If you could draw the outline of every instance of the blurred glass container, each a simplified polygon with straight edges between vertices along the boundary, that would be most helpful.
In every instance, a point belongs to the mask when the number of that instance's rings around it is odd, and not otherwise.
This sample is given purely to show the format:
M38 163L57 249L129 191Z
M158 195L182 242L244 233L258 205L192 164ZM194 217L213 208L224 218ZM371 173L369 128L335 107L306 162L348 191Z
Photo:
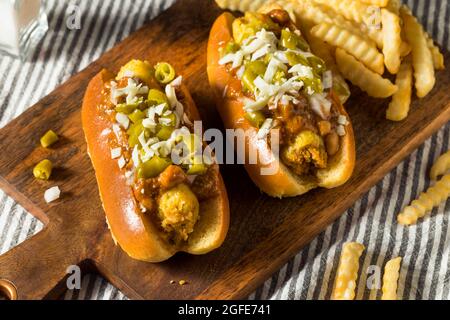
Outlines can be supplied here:
M45 13L43 0L0 0L0 54L7 54L16 58L26 59L36 46L42 39L48 29L47 17Z

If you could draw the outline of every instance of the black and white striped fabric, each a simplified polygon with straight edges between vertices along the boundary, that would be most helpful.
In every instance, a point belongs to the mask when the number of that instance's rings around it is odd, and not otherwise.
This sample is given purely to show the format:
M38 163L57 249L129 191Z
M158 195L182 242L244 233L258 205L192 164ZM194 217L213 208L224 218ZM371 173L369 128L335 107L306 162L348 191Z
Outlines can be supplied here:
M427 178L429 169L439 155L449 149L450 135L450 125L447 124L359 200L338 220L301 251L251 295L248 299L328 299L330 295L342 244L349 241L362 242L367 248L361 259L361 273L357 286L357 299L374 299L380 297L380 290L368 288L367 283L373 283L371 275L376 266L383 267L389 259L399 256L403 257L402 268L399 283L399 296L405 299L450 299L450 233L448 229L450 210L450 201L445 202L430 215L415 226L405 228L396 224L396 213L431 184ZM105 51L163 10L173 4L175 0L68 0L47 0L46 5L50 30L35 51L30 61L25 63L0 55L0 128L6 124L70 77L96 59ZM0 255L43 229L40 223L0 190ZM406 2L441 46L450 50L450 0L412 0ZM122 293L97 275L84 275L81 290L69 291L65 294L65 299L127 299ZM78 6L82 14L80 30L72 30L67 27L70 5Z

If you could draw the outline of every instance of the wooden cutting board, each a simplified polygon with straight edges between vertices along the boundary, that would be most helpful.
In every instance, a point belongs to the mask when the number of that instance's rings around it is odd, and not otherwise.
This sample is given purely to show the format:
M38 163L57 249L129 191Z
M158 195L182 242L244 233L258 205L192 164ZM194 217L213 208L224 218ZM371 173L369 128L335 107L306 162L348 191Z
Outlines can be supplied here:
M251 182L242 166L228 165L220 167L230 196L231 224L226 241L220 249L203 256L178 254L167 262L156 264L134 261L114 245L107 228L98 193L93 170L87 155L80 119L80 106L85 89L90 79L104 67L115 71L131 58L146 59L152 62L164 60L170 62L183 74L200 111L206 127L222 127L207 81L206 70L206 45L211 25L221 12L212 1L180 0L174 6L112 49L9 124L0 131L0 187L45 224L44 230L0 257L0 277L14 282L20 299L58 298L65 289L66 270L69 265L79 264L84 272L98 272L130 298L163 299L183 299L206 298L236 299L245 298L303 247L335 220L363 194L428 137L450 119L450 72L438 72L437 86L429 96L422 100L414 99L410 116L404 122L396 123L385 120L385 111L388 101L371 99L355 88L347 107L355 129L357 144L357 164L353 177L345 186L331 190L318 189L298 198L279 200L264 196ZM43 158L50 158L56 165L52 182L36 181L32 175L32 167ZM39 137L50 128L62 135L61 141L50 151L39 147ZM51 204L46 204L43 198L44 190L57 184L63 192L61 199ZM190 283L182 287L169 281L185 279ZM449 53L445 61L450 64Z

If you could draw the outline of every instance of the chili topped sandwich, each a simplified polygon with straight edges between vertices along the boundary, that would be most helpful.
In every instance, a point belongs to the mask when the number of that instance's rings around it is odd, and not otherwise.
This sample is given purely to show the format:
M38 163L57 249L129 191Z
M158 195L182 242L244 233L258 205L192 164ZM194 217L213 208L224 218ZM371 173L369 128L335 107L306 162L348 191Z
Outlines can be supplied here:
M333 90L332 75L323 61L311 52L308 44L284 10L275 9L266 14L247 12L242 18L235 18L231 13L224 13L215 22L211 31L208 45L207 70L210 83L215 92L219 112L227 128L246 130L248 138L246 148L247 155L256 151L260 154L257 163L245 165L251 178L261 190L272 196L279 197L297 196L317 187L333 188L345 183L352 174L355 161L355 149L353 132L349 117ZM279 154L275 154L274 140L266 139L275 128L279 133L277 149ZM275 163L278 169L272 174L262 174L261 169Z

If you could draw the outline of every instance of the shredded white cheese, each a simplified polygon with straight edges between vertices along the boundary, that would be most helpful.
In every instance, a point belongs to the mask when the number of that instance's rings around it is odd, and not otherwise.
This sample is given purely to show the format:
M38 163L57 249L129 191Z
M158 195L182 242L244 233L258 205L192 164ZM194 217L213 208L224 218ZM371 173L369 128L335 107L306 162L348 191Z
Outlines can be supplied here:
M117 88L116 86L112 86L111 89L111 98L113 101L117 101L117 97L118 98L122 96L126 96L126 103L129 104L133 104L138 102L137 94L138 95L147 94L149 90L147 86L142 86L142 84L139 84L134 80L130 78L128 81L127 86L123 88Z
M243 66L242 66L237 70L236 75L239 80L241 80L243 75L245 71L245 67Z
M192 125L192 123L186 113L184 113L183 116L183 122L188 125Z
M288 72L291 73L295 74L300 77L303 78L314 79L313 69L310 67L299 64L296 65L290 68Z
M176 95L175 88L169 84L165 86L165 93L169 101L170 105L171 109L172 108L176 105L178 101Z
M287 68L281 61L274 57L269 61L266 71L264 75L264 80L269 83L273 82L273 78L278 70L279 69L284 70L288 69Z
M269 133L273 125L273 119L269 118L267 118L259 130L257 136L258 139L264 139Z
M231 53L229 53L222 57L219 61L219 65L224 65L230 63L234 61L235 54Z
M233 60L232 69L233 69L237 68L241 66L244 58L244 55L242 51L239 51L235 53Z
M116 121L125 129L128 129L130 122L130 121L127 115L122 113L117 113L115 119L116 117Z

